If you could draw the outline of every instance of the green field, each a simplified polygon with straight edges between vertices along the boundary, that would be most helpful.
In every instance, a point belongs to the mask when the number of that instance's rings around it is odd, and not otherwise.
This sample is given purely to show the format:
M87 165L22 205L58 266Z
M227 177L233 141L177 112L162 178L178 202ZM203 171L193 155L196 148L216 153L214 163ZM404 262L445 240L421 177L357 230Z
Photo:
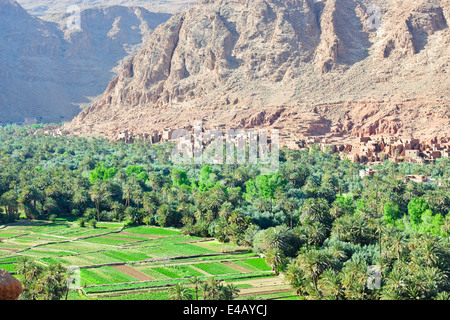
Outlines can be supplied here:
M103 267L90 269L81 269L81 283L87 285L97 285L119 283L136 281L136 279L127 275L108 266Z
M194 266L212 275L222 275L226 274L239 273L239 271L237 270L220 263L221 262L212 262L208 263L205 263L197 264Z
M60 220L53 223L38 221L33 223L7 226L0 231L0 268L8 271L15 275L16 263L20 257L27 257L44 265L59 263L66 267L77 265L80 269L81 283L84 293L76 291L69 292L69 299L163 300L168 298L168 289L178 283L188 284L190 278L196 276L205 280L213 276L227 283L252 279L263 279L273 276L271 270L262 258L244 248L228 244L223 244L215 240L182 235L177 229L140 226L124 228L122 224L112 223L100 223L98 228L82 228L70 221ZM241 283L237 288L244 289L252 288L251 284ZM113 267L120 263L125 269ZM246 268L246 273L235 266ZM227 260L235 265L226 265ZM280 299L285 295L279 294Z

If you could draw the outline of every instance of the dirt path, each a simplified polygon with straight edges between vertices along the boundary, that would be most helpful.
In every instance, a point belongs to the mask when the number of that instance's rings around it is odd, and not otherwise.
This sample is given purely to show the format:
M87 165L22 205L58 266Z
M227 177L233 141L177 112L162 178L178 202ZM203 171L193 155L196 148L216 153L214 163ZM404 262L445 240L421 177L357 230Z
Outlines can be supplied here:
M110 266L114 269L130 276L140 281L152 280L156 280L154 278L136 269L126 265L118 265L114 266Z
M20 250L21 249L6 248L0 248L0 250L2 250L12 252L19 252Z
M221 261L221 263L237 270L242 272L243 273L252 273L252 271L243 267L232 262L226 261Z

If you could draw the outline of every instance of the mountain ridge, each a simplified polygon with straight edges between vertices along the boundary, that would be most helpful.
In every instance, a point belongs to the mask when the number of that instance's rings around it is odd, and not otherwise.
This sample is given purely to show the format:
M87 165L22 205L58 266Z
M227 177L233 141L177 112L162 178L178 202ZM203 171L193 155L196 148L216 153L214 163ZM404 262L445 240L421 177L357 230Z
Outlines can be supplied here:
M99 9L80 10L81 29L68 29L67 22L71 15L66 13L48 18L52 21L45 21L31 15L15 1L3 0L0 4L0 86L0 106L3 112L0 116L0 123L32 121L51 122L69 121L80 112L83 103L90 103L92 98L102 93L115 74L114 68L120 66L122 59L138 51L142 43L155 27L169 18L170 14L153 14L144 9L129 7L110 7Z
M280 127L290 139L315 133L308 127L324 121L322 133L334 135L357 135L363 132L391 132L428 137L449 135L448 101L449 41L449 1L423 0L414 3L387 1L330 0L326 1L292 0L281 2L270 0L225 1L205 0L176 15L156 29L143 49L129 60L99 99L64 127L71 133L91 135L100 134L112 139L125 130L139 135L168 128L189 128L195 120L203 120L205 127L257 127L268 123L257 121L257 115L282 108L297 121L271 120L268 128ZM369 6L379 7L382 22L377 30L369 30ZM430 113L415 126L408 123L411 107L418 115ZM396 113L395 130L385 120L384 129L381 120L390 113ZM351 110L360 108L363 115L367 103L378 117L372 115L361 116ZM329 110L318 114L321 105L335 105L340 111ZM433 121L444 124L438 131Z

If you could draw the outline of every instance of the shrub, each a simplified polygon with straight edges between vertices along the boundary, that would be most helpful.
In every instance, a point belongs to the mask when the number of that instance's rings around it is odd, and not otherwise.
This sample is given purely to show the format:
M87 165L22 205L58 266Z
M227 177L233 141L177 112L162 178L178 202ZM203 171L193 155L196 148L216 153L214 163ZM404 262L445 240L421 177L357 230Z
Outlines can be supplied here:
M79 227L83 227L82 228L86 226L86 220L84 218L80 218L77 220Z
M96 228L97 222L95 219L91 219L88 221L88 225L93 228Z

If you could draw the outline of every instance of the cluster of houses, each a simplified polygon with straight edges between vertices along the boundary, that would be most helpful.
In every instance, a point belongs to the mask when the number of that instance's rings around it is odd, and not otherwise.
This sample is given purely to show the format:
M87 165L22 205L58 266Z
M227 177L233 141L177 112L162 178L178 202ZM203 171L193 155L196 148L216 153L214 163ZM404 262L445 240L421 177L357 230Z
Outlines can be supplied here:
M333 140L333 138L321 136L311 136L300 139L296 136L286 139L280 133L280 139L281 145L285 145L289 148L300 149L315 147L319 146L322 151L329 153L339 153L341 158L348 159L353 162L372 164L380 163L386 160L397 162L422 163L428 163L433 162L437 159L450 156L450 139L434 139L427 141L421 141L418 139L407 139L398 137L366 136L362 134L358 137L353 137L346 140ZM122 131L116 137L116 141L122 141L126 143L132 143L138 140L144 140L154 144L161 142L171 141L173 137L175 130L171 128L166 128L159 131L155 131L151 133L137 134L130 131ZM60 136L66 134L58 126L35 130L35 134L41 132L55 136ZM231 139L238 145L245 143L250 136L248 132L243 131L241 134L239 129ZM193 126L186 129L187 136L193 133L194 138L200 132L205 132L200 123L197 123ZM201 141L204 146L215 139L213 130L208 139ZM271 144L272 137L267 136L267 144ZM184 142L187 144L191 143L190 135ZM228 137L223 130L217 129L222 132L223 138Z
M361 134L357 140L350 143L336 142L329 141L325 138L315 137L311 137L297 145L305 147L311 146L312 144L319 145L322 151L332 153L339 153L343 158L351 160L352 162L367 163L375 163L387 160L398 162L399 161L404 161L412 163L428 163L433 162L437 159L450 156L450 142L439 141L435 139L430 142L422 142L418 139L406 139L395 137L368 137Z
M126 143L132 143L138 140L144 140L150 142L151 144L155 144L161 142L170 141L172 134L174 130L170 128L166 128L161 131L155 131L151 133L136 134L128 130L120 132L116 137L116 141L122 141Z
M415 139L408 139L396 137L382 137L366 136L362 135L351 141L333 141L325 137L306 137L306 139L295 139L296 141L287 146L292 148L301 149L319 145L322 151L330 153L339 153L342 158L347 159L353 162L364 163L379 163L388 160L397 162L402 161L413 163L428 163L433 162L437 159L450 156L450 141L445 141L436 139L426 142ZM131 143L138 139L146 140L152 143L157 143L171 140L174 130L170 128L166 128L161 131L156 131L152 133L140 134L134 134L128 131L118 133L117 140ZM200 124L199 128L194 127L190 128L194 133L203 131Z

